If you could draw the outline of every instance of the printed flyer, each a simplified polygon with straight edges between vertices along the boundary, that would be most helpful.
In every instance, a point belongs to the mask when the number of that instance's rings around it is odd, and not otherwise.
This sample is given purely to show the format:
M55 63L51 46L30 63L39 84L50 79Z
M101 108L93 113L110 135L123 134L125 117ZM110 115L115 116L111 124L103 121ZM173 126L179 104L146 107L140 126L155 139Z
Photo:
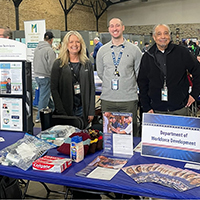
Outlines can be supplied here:
M135 181L138 183L152 182L173 188L181 192L200 186L200 174L190 170L178 168L169 165L154 163L152 164L146 164L134 165L122 168L123 171Z
M23 91L22 84L22 62L0 62L0 79L1 85L0 90L0 94L4 94L11 95L11 94L16 95L22 95Z
M0 124L1 130L18 131L22 131L23 129L23 122L22 103L22 99L18 98L0 98L1 111L0 114Z
M77 173L76 174L77 176L81 176L89 178L93 178L105 180L111 180L118 172L127 162L127 160L125 159L112 158L101 155L97 157L89 164L89 165Z
M103 115L103 123L104 143L104 154L107 155L111 155L119 157L125 157L123 156L131 157L133 154L133 131L132 118L132 114L130 113L110 112L104 112Z

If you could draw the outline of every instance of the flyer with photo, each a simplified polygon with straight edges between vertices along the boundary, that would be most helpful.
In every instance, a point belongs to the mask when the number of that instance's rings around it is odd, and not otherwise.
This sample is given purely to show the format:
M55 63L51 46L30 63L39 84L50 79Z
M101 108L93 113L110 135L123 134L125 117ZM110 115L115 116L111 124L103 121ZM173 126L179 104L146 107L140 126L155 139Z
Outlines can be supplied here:
M21 95L23 94L23 90L22 85L23 87L22 80L22 62L17 61L15 62L0 62L0 79L1 85L0 90L0 94L4 94L11 95L11 94L16 95Z
M22 99L18 98L0 98L0 112L0 126L1 130L20 131L24 130L23 129L23 110Z
M197 173L190 170L186 170L163 164L160 164L157 163L153 164L146 164L134 165L126 167L123 167L122 170L135 181L138 183L153 182L165 186L173 188L181 192L191 189L195 187L199 187L200 185L200 174Z
M133 154L133 133L132 114L130 113L110 112L104 112L103 115L103 123L104 143L104 154L109 155L117 156L120 155L125 155L131 157Z
M75 174L78 176L88 177L89 178L93 178L105 180L111 180L118 172L127 162L127 160L125 159L112 158L101 155L97 157L92 161L92 162L88 164L89 165L77 173Z

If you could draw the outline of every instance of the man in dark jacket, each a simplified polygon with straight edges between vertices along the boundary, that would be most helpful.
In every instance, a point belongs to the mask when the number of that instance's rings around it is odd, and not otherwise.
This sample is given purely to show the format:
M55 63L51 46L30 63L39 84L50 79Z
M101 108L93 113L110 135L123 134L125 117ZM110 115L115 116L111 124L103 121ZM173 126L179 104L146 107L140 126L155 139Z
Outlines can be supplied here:
M97 53L100 47L104 45L100 42L98 37L95 37L94 40L95 47L94 48L94 52L91 53L91 57L92 55L94 59L94 71L96 71L96 61Z
M200 91L200 66L198 62L191 54L186 48L171 43L170 32L170 28L164 24L160 24L155 26L153 30L153 37L156 43L143 56L141 61L139 74L138 79L139 93L141 105L144 112L169 114L188 115L189 111L188 109L194 101L198 98ZM189 94L189 83L187 77L187 72L192 73L193 81L193 85L192 90Z

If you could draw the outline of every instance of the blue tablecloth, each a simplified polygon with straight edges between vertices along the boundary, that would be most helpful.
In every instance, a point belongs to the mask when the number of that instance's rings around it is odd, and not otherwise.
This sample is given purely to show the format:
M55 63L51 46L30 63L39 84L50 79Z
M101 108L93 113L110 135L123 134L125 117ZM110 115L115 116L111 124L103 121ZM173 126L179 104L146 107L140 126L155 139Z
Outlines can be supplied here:
M73 163L71 167L67 169L62 173L55 173L47 172L35 171L31 169L24 171L16 167L12 167L4 166L0 165L0 174L3 175L23 179L37 181L54 184L65 185L69 187L73 187L98 190L111 192L122 193L132 195L144 196L157 198L170 199L200 199L200 188L195 188L184 192L180 192L174 189L167 187L154 183L146 183L138 184L121 170L118 173L112 180L108 181L88 178L80 177L74 175L79 171L85 167L98 155L103 152L99 152L94 154L86 156L86 157L82 162L78 163ZM140 164L159 163L171 165L177 167L183 168L185 164L184 162L175 161L162 159L145 157L141 156L140 153L135 153L125 166ZM14 132L6 132L0 131L0 137L5 137L5 142L0 142L0 149L1 149L15 142L23 137L24 133ZM48 152L48 156L49 155L64 157L68 157L64 155L59 153L56 149L53 149ZM139 138L134 138L135 143L138 143ZM196 172L200 173L199 171Z

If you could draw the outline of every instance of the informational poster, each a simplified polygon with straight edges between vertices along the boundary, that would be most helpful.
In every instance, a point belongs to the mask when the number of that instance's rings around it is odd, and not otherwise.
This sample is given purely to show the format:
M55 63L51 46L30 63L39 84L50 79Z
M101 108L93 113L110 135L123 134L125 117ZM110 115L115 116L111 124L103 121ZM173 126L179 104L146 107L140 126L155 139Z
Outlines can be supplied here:
M27 60L31 62L33 61L34 50L37 46L39 41L43 41L44 39L44 35L46 31L46 29L45 20L35 20L31 21L24 21L25 36L27 48Z
M44 40L44 35L46 31L46 29L45 20L35 20L31 21L24 21L25 38L26 42L27 50L27 60L32 63L32 80L36 80L34 78L33 64L33 60L35 48L36 48L39 42Z
M122 157L126 156L128 157L133 155L133 131L132 118L132 114L130 113L110 112L104 112L103 115L103 123L104 143L104 155L122 156Z
M0 109L1 113L0 117L1 121L0 124L1 130L16 131L23 131L23 111L22 113L23 108L22 99L20 98L0 98Z
M20 42L13 40L4 38L0 38L0 60L26 60L26 45Z
M147 113L143 113L142 132L142 155L146 156L157 157L168 159L195 162L200 162L200 118L194 117L187 117L172 115L155 114Z
M0 61L0 84L1 82L0 90L0 94L15 95L22 95L23 91L22 76L22 62L11 62L13 61L8 62L4 62Z

